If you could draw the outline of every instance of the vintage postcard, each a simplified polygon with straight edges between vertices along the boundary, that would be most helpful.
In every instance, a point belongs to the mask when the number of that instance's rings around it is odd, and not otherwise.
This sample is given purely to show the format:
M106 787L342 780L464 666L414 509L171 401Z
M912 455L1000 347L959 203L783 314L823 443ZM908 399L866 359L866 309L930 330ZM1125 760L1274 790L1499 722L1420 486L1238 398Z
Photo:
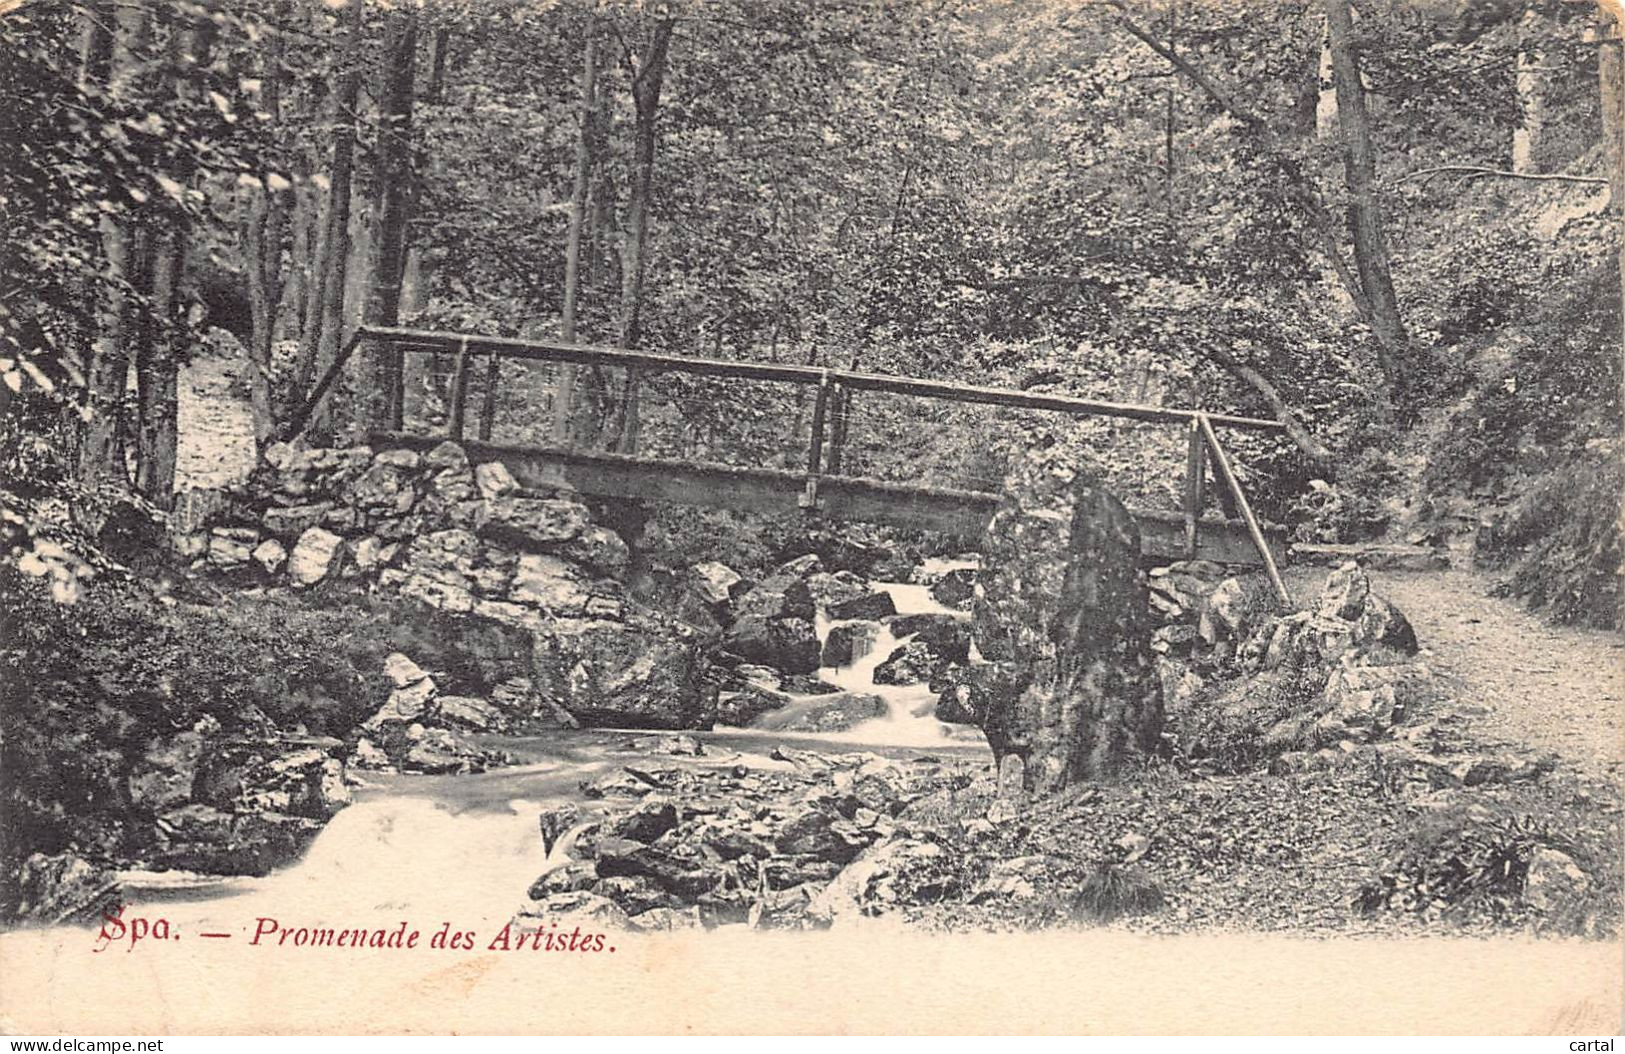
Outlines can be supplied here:
M2 0L0 38L0 1030L12 1036L705 1034L1548 1035L1597 1044L1622 1031L1622 362L1625 71L1618 0L874 0Z

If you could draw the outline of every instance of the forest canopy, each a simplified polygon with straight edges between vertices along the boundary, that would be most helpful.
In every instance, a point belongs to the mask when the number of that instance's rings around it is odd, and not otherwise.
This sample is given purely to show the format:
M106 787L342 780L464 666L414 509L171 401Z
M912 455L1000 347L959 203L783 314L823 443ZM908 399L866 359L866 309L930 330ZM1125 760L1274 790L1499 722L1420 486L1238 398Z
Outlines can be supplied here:
M1104 0L1094 3L706 0L682 3L54 0L0 4L0 223L0 466L9 557L70 596L114 507L160 512L175 500L178 372L224 330L244 358L257 445L285 439L316 381L362 322L595 343L674 354L832 366L1280 417L1289 436L1244 443L1237 459L1262 514L1307 541L1477 539L1479 557L1505 565L1510 586L1565 618L1617 625L1619 596L1621 58L1618 8L1571 0ZM614 379L568 370L487 380L488 419L573 430L573 441L626 452L668 447L689 457L772 464L801 404L668 377ZM945 418L922 430L904 407L875 402L849 442L872 474L899 479L930 466L984 487L1001 463L984 417ZM318 443L445 413L445 370L369 348L301 431ZM1143 445L1123 441L1087 455L1119 487L1153 495L1166 485Z

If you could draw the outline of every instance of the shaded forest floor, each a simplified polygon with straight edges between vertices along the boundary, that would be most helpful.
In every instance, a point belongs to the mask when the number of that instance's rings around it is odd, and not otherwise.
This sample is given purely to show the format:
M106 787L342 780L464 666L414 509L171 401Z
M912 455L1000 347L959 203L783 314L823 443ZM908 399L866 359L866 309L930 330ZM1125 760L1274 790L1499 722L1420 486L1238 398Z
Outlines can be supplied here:
M1385 771L1354 756L1328 770L1281 776L1265 771L1206 776L1159 765L1129 783L1078 789L1037 805L1024 821L969 840L957 830L980 811L977 785L925 822L966 846L968 898L913 908L912 919L928 927L968 929L1065 925L1071 917L1064 899L1104 862L1121 861L1134 841L1149 848L1139 866L1163 897L1159 909L1117 923L1133 930L1164 933L1211 929L1331 936L1537 933L1605 936L1614 931L1619 887L1621 720L1618 708L1625 689L1625 641L1612 632L1549 625L1514 601L1489 595L1497 579L1481 572L1373 572L1372 586L1406 613L1443 691L1427 715L1458 730L1464 749L1530 748L1556 756L1556 769L1538 781L1455 788L1420 794L1403 792ZM1485 899L1404 910L1363 908L1364 896L1383 881L1419 882L1419 867L1431 868L1417 894L1449 872L1460 848L1445 831L1468 831L1511 850L1528 831L1556 839L1582 859L1596 883L1586 899L1590 920L1536 912L1515 901L1492 905ZM1288 569L1288 584L1299 603L1317 594L1328 569L1304 565ZM1038 895L1012 898L986 895L1026 881Z

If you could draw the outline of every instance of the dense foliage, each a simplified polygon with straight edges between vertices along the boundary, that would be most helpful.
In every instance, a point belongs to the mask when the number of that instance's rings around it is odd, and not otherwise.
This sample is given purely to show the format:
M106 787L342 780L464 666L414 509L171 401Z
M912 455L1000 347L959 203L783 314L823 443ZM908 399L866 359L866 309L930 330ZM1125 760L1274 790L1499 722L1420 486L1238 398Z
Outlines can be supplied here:
M488 693L495 683L528 669L528 646L499 627L333 589L316 595L176 600L142 586L93 581L73 607L55 604L41 584L9 570L0 575L0 683L6 685L0 743L0 767L6 774L0 810L6 853L0 872L8 882L16 878L21 855L70 847L115 858L141 852L129 839L151 834L151 816L136 816L127 780L148 749L204 722L229 735L260 737L277 729L343 737L373 711L390 691L382 660L393 651L407 651L432 671L449 692Z
M674 6L467 0L427 5L29 0L0 15L0 137L19 146L0 162L3 463L19 468L4 511L7 547L69 592L79 577L38 510L45 489L77 508L130 481L164 506L162 428L163 358L183 360L204 320L236 332L250 356L257 439L273 438L360 319L511 335L557 336L678 353L858 368L1278 416L1303 425L1290 439L1235 437L1235 457L1262 513L1309 541L1446 535L1507 511L1500 541L1532 539L1527 494L1554 493L1577 538L1523 557L1511 581L1564 616L1598 621L1615 569L1606 494L1584 499L1563 486L1620 427L1619 210L1601 185L1619 162L1606 131L1608 30L1585 5L1544 1L1363 0L1344 57L1357 62L1363 120L1338 102L1326 16L1340 0L1073 4L694 0ZM584 442L742 464L796 467L810 415L806 391L589 370L575 384ZM996 487L1008 446L1035 424L1019 415L876 397L855 400L841 422L848 466L882 478ZM400 376L407 423L441 425L447 412L449 363L413 354L403 368L360 355L310 427L319 436L376 426ZM1151 429L1085 426L1074 442L1112 486L1146 505L1178 500L1181 437ZM497 438L536 439L568 374L512 364L472 380L473 416ZM73 452L75 437L108 408L83 395L112 325L142 378L116 426L128 459ZM183 232L178 293L157 280L170 230ZM1392 270L1394 321L1386 329L1375 263ZM1370 141L1366 176L1350 152L1357 131ZM1386 241L1361 241L1362 218L1375 220ZM113 264L122 237L135 264Z

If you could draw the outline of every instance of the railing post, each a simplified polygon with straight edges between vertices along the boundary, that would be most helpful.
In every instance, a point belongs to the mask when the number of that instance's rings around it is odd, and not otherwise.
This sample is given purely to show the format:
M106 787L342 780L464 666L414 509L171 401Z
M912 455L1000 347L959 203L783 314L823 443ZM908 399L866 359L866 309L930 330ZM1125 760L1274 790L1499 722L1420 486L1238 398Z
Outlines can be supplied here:
M1205 414L1198 414L1196 419L1210 451L1216 468L1232 494L1253 542L1261 557L1267 574L1278 596L1283 603L1290 604L1291 598L1254 514L1234 472L1227 454L1219 444L1211 423Z
M489 442L493 436L497 397L497 387L500 377L499 358L493 351L487 358L486 385L482 400L482 409L478 433L479 439L483 442Z
M830 376L827 370L821 374L815 397L808 456L806 489L799 503L803 509L816 509L818 501L817 492L821 463L823 435L830 394L832 387Z
M831 474L839 474L842 470L842 466L848 419L849 391L836 380L833 384L831 411L834 417L830 427L830 441L826 469Z
M404 422L404 375L405 353L401 348L392 346L384 357L388 363L387 370L386 414L389 430L396 432L402 431Z
M450 405L448 417L448 437L459 442L463 438L466 407L468 352L468 340L465 336L460 344L456 355L450 397Z
M1184 504L1185 550L1187 559L1195 559L1198 550L1200 517L1204 506L1206 465L1204 439L1199 421L1194 418L1189 422Z

